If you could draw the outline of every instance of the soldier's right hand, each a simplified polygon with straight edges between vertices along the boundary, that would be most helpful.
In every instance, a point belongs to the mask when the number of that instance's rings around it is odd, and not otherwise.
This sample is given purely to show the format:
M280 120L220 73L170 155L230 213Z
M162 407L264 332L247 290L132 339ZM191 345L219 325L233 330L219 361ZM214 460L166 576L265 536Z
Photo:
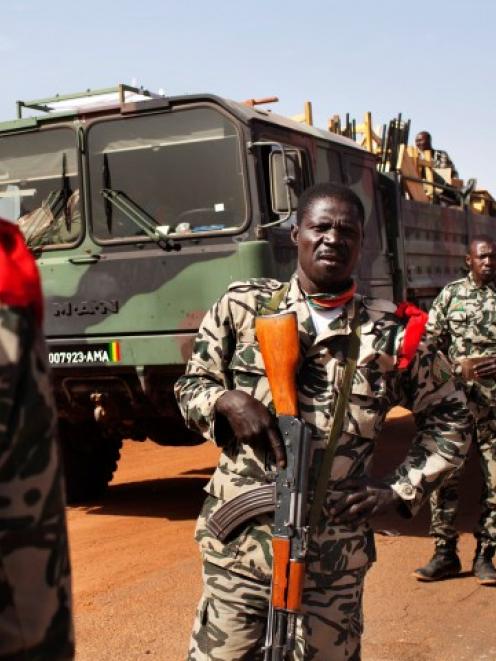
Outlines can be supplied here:
M283 468L286 463L285 451L275 418L263 404L253 397L242 391L232 390L224 393L216 402L215 409L217 421L221 423L224 419L229 425L231 432L239 443L243 443L253 446L265 447L268 443L274 454L277 466Z

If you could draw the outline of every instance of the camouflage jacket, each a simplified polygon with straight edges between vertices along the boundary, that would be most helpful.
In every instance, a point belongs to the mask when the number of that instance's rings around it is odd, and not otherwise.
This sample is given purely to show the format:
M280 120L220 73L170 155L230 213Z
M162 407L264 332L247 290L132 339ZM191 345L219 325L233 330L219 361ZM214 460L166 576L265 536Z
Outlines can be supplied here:
M302 358L298 374L298 391L301 416L312 429L313 439L310 479L311 486L319 470L331 423L333 408L343 375L347 344L354 307L358 310L361 329L360 352L342 432L338 442L321 523L311 542L307 562L310 571L325 572L353 569L368 565L375 557L373 538L368 526L331 525L326 515L334 497L333 483L348 477L356 478L368 473L376 437L390 408L398 404L414 409L419 430L408 457L388 480L412 513L416 512L427 495L440 482L441 474L461 465L470 440L464 393L451 380L435 379L433 349L422 345L409 369L400 372L395 367L397 352L403 336L403 325L395 315L395 306L387 301L357 297L344 308L343 314L331 322L325 331L316 336L309 308L294 276L279 309L293 309L297 312ZM262 358L255 336L254 323L260 303L267 302L282 285L274 280L255 280L233 285L204 317L185 375L176 383L176 395L187 424L209 439L216 440L214 408L216 400L228 389L242 389L270 407L271 398ZM263 579L270 575L270 517L260 517L225 546L211 536L205 527L205 518L223 502L240 493L272 479L274 467L267 456L249 446L224 443L218 466L206 489L208 495L197 525L197 535L204 558L216 564Z
M491 283L486 286L478 286L470 273L467 277L455 281L446 285L434 301L430 311L426 332L430 340L439 348L447 353L456 374L460 374L459 360L471 356L496 356L496 283ZM468 395L483 404L496 401L496 380L485 380L483 381L468 381L467 386Z
M458 172L454 164L446 151L436 149L432 151L432 166L436 168L452 168L451 176L454 178L458 178Z
M0 306L0 618L0 660L55 661L73 658L73 642L69 561L62 479L56 441L56 417L51 394L45 344L31 309Z

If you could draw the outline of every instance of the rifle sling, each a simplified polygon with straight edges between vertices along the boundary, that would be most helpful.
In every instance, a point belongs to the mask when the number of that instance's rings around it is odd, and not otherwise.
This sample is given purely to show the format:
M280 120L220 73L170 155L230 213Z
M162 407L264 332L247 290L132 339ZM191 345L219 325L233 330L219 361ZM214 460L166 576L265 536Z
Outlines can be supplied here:
M289 289L290 283L288 282L283 284L281 288L275 292L267 302L259 304L257 312L258 316L264 316L278 313L280 305L283 299L287 293Z
M330 474L338 440L342 430L345 411L349 398L354 374L356 367L360 343L360 330L358 304L355 299L354 317L351 323L351 332L348 349L348 354L342 383L338 393L332 424L327 439L327 443L316 485L314 499L310 510L309 521L310 533L317 528L320 518L327 490Z
M310 532L316 529L319 522L322 510L338 440L342 430L345 411L350 395L352 382L356 367L360 344L360 333L358 302L355 297L354 314L351 323L351 332L345 369L341 386L338 395L334 411L333 421L329 432L324 456L316 484L315 493L309 516L309 524ZM278 312L281 303L289 288L289 283L284 283L283 287L274 293L267 303L261 305L258 311L260 315L274 314Z
M309 516L309 523L310 533L317 528L320 518L327 490L330 474L338 440L341 433L346 408L349 398L360 346L360 330L358 304L355 298L355 305L353 318L351 322L351 331L345 368L342 383L338 393L332 424L327 439L326 447L315 489L315 493ZM266 485L227 502L211 517L207 525L211 533L224 542L235 527L261 513L267 513L274 510L274 485ZM290 284L286 282L281 289L274 293L267 303L261 305L258 311L260 315L275 314L288 290Z

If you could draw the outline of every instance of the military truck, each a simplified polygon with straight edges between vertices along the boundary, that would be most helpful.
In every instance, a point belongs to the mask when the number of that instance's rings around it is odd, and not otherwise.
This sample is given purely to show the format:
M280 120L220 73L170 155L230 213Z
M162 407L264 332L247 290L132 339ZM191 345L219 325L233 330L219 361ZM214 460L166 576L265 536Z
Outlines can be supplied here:
M18 119L0 124L0 215L17 220L38 260L45 297L45 328L54 382L69 501L76 502L100 496L113 476L123 439L151 439L161 444L187 445L202 442L184 426L173 397L173 385L186 363L202 316L232 281L255 277L289 278L295 266L295 250L289 238L299 192L314 182L335 181L349 185L362 198L366 211L364 249L357 277L361 292L397 300L408 298L426 305L444 284L458 276L469 238L477 232L494 232L494 221L463 207L443 207L406 200L398 173L378 174L375 157L352 140L281 116L253 104L247 105L208 94L160 96L123 86L116 89L18 103Z

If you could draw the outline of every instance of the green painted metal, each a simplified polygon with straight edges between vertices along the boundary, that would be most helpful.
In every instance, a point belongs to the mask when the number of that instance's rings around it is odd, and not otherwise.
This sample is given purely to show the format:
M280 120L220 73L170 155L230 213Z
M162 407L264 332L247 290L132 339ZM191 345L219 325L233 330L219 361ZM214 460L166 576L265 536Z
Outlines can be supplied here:
M50 112L50 115L31 117L25 117L0 123L0 133L9 133L37 128L44 124L53 123L57 121L70 120L74 119L77 116L77 112L73 110L61 110Z
M128 281L118 283L130 294L124 302L121 294L107 295L107 299L119 299L119 314L107 315L94 324L90 315L81 315L81 325L70 334L85 333L89 335L126 333L135 334L164 331L197 330L202 316L214 301L223 294L229 284L237 280L272 275L273 258L270 244L264 240L233 243L229 252L222 250L212 252L200 260L183 254L146 256L139 255L134 261L140 261L135 267L124 256L122 278L127 278L126 272L132 271ZM47 305L46 316L48 324L53 314L52 305L62 306L66 300L75 303L105 298L101 293L101 284L108 276L102 277L100 267L104 264L72 264L70 250L42 258L39 263ZM90 296L77 294L84 278L92 279L94 286ZM160 274L163 266L164 279L156 288L149 284L158 277L147 278L154 269ZM167 266L168 262L176 262L180 266L173 277L167 277ZM49 337L61 337L63 332L57 332L54 324L50 329ZM133 277L134 270L144 273L141 281Z
M270 262L270 245L265 241L255 241L240 245L237 251L225 257L213 257L205 261L191 263L175 277L165 282L156 291L144 291L129 299L119 311L118 315L108 317L99 323L88 327L87 333L110 333L125 329L129 332L137 333L144 332L149 328L174 330L185 329L197 330L202 317L212 304L223 294L230 283L248 278L266 276Z
M268 241L262 240L256 241L248 241L240 243L238 256L239 264L239 279L242 280L253 277L264 277L275 276L274 270L274 258L271 245Z
M61 95L57 95L40 99L25 101L20 100L16 102L18 120L22 118L22 107L45 112L52 112L47 104L71 100L81 99L115 93L119 95L119 101L123 103L125 100L125 93L126 91L151 97L152 95L149 91L120 83L114 87L102 88L94 90L89 89L81 92Z
M31 128L36 128L39 122L37 118L21 118L23 119L12 120L0 123L0 133L5 132L13 132L19 130L23 130Z

